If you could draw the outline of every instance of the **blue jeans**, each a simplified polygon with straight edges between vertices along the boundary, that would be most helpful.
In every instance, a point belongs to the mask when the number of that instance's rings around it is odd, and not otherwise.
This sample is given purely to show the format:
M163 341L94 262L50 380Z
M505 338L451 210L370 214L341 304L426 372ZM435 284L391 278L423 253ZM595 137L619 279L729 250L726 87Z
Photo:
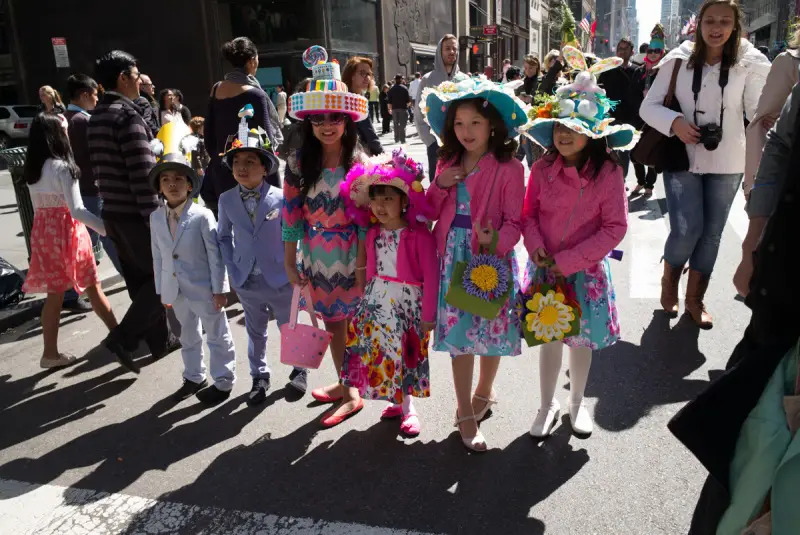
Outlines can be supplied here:
M118 273L122 273L118 256L114 245L111 239L106 236L100 236L94 231L87 227L94 248L99 240L102 244L107 256ZM103 203L101 197L82 196L85 207L96 216L101 217Z
M683 267L688 260L690 269L698 271L705 275L711 275L717 258L721 238L731 206L739 190L743 174L698 174L687 172L664 172L664 180L670 225L670 232L665 245L664 260L674 267Z

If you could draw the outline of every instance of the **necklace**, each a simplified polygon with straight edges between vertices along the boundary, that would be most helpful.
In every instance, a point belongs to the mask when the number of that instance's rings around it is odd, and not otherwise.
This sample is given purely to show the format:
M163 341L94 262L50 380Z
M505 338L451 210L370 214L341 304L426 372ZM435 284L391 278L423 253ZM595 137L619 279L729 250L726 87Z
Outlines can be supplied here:
M489 151L487 150L476 160L474 165L468 170L465 169L465 177L468 176L475 170L482 159ZM464 157L462 157L462 167L464 162Z

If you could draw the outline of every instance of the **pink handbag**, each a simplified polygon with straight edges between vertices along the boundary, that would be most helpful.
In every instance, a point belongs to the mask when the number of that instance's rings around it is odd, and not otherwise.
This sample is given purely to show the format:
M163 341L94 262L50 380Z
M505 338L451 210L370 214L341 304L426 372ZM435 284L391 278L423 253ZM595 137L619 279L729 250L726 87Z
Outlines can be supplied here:
M315 369L319 367L332 338L332 334L319 328L317 318L313 308L309 285L304 287L294 286L289 322L280 326L281 338L281 346L280 359L281 363L301 368ZM311 319L313 326L298 324L299 304L301 291L304 295L307 309ZM310 312L307 307L311 307Z

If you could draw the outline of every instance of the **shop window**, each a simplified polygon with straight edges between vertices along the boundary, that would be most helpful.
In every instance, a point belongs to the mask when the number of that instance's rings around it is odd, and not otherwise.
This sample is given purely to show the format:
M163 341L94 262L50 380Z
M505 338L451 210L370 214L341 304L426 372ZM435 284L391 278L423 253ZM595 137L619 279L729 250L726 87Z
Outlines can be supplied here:
M230 4L232 32L234 36L246 35L258 45L269 45L268 48L278 48L278 45L300 41L320 44L324 42L324 35L322 23L322 14L319 9L319 2L312 0L268 0L257 3L243 4Z
M374 0L330 0L331 14L330 18L331 36L334 48L339 48L356 51L377 53L377 35L376 31L377 19L376 4Z

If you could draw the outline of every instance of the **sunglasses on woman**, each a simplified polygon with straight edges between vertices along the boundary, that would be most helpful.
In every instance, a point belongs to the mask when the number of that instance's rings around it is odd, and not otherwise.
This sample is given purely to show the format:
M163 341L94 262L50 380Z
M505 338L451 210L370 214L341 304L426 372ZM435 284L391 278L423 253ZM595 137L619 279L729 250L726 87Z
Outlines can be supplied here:
M647 52L647 54L655 53L659 53L659 55L662 51L662 49L648 49Z
M308 117L312 125L319 126L327 122L327 123L337 125L343 122L346 118L346 114L339 112L333 112L335 113L317 114L311 115Z

